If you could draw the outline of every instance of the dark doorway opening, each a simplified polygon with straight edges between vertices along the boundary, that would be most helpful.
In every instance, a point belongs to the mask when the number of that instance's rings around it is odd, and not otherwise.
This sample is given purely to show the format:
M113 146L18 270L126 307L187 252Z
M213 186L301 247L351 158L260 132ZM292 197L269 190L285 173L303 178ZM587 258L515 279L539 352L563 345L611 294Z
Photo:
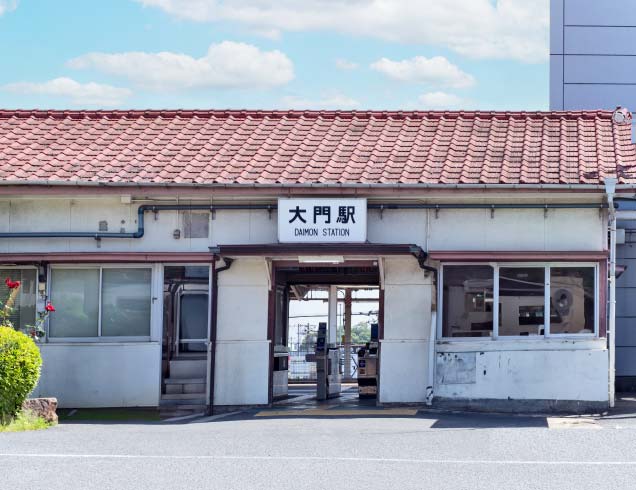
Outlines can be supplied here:
M367 262L368 265L327 265L323 266L294 264L275 265L273 269L273 283L270 307L270 329L272 345L270 400L277 403L292 404L296 402L306 405L318 402L316 396L319 392L321 366L320 355L316 348L321 322L328 325L327 341L332 359L330 374L335 370L333 357L337 356L337 368L340 374L342 391L331 403L340 404L375 403L376 391L367 389L364 397L359 397L358 378L361 372L366 375L364 366L361 371L357 352L361 350L369 357L369 343L372 339L372 330L375 337L375 346L381 337L383 314L383 296L380 286L379 269L376 262ZM379 386L379 349L373 353L377 358L367 364L377 366L377 371L373 374L372 385Z

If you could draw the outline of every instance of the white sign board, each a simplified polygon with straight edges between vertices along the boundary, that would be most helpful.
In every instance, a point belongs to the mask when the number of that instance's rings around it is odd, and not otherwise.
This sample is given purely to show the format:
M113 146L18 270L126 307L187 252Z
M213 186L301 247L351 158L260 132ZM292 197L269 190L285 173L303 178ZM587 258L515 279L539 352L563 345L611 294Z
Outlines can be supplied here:
M278 236L279 242L288 243L364 243L367 238L367 199L334 199L278 199Z

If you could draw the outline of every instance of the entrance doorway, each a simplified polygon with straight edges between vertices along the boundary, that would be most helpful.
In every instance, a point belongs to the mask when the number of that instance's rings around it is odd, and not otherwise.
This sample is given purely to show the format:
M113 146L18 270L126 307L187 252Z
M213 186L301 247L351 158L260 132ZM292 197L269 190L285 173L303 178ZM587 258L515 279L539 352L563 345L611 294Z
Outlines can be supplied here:
M206 265L165 265L164 270L164 313L162 351L162 385L161 406L163 412L177 414L187 411L204 411L207 405L207 389L210 312L210 267Z
M275 284L273 326L272 399L276 404L315 403L328 399L331 404L375 403L379 381L379 354L378 343L381 331L383 298L379 285L379 272L377 264L371 262L368 266L323 266L279 265L274 268ZM325 339L324 351L321 350L321 334ZM341 389L334 387L339 382Z

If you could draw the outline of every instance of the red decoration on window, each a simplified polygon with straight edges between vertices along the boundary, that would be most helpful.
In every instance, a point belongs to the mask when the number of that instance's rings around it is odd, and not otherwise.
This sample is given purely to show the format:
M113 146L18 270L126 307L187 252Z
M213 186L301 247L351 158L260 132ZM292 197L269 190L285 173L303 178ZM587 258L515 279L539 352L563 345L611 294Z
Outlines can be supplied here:
M15 289L21 286L19 281L13 281L9 278L7 277L5 280L5 282L6 286L10 289Z
M45 311L50 312L54 312L56 311L54 306L50 303L47 303L45 307Z

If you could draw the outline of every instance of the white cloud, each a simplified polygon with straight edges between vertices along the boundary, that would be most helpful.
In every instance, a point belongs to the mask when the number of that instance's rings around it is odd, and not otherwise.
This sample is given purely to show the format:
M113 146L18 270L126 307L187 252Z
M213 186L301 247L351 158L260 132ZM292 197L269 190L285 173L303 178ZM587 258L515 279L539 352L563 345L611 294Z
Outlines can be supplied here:
M360 64L344 59L337 59L335 62L336 67L341 70L348 71L354 70L358 68Z
M411 59L396 61L384 58L372 63L371 68L382 73L392 79L405 82L418 82L441 87L462 88L471 87L474 83L474 78L470 75L464 72L458 67L450 62L444 57L438 56L431 58L427 58L418 56Z
M317 99L306 98L297 96L287 96L282 98L281 102L283 108L294 109L303 109L346 110L353 109L359 106L361 104L357 100L342 94L330 94Z
M290 59L280 51L261 51L258 47L248 44L225 41L210 46L205 56L198 59L185 54L169 52L150 53L142 52L128 52L112 54L104 53L89 53L68 61L69 66L76 69L92 69L108 74L126 78L141 86L153 89L224 88L272 87L286 84L294 78L294 67Z
M69 99L72 104L78 106L98 106L109 107L121 105L132 93L129 89L91 82L87 83L80 83L70 78L62 77L40 83L26 82L20 82L12 83L2 86L3 90L18 94L35 95L43 95L61 97Z
M418 102L417 106L422 109L431 110L444 110L467 109L470 104L468 100L462 98L454 94L439 91L422 94L418 98Z
M17 8L18 2L17 0L0 0L0 16Z
M512 59L527 62L543 62L548 59L549 0L301 0L164 0L136 0L144 5L157 7L174 16L195 21L232 21L258 29L275 29L283 31L307 31L330 30L347 34L360 35L405 43L443 46L463 55L475 58Z

